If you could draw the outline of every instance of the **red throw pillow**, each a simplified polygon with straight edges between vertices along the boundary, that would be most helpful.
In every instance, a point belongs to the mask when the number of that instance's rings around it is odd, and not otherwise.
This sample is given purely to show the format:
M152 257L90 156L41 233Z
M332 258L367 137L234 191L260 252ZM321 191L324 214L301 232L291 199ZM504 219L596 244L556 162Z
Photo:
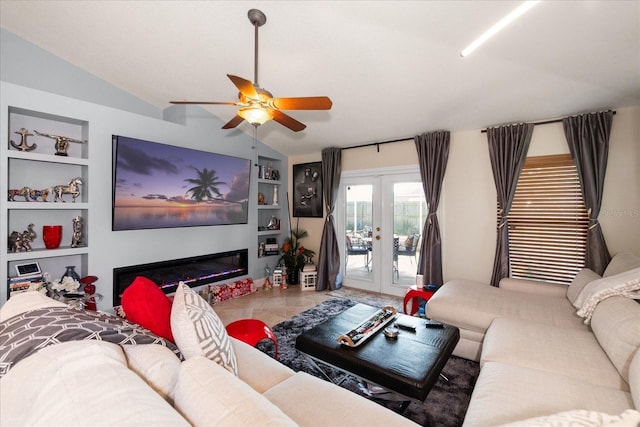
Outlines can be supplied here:
M171 330L170 321L172 302L160 289L152 280L142 276L138 276L134 280L124 291L121 300L123 309L127 319L149 330L155 334L171 341L175 343Z

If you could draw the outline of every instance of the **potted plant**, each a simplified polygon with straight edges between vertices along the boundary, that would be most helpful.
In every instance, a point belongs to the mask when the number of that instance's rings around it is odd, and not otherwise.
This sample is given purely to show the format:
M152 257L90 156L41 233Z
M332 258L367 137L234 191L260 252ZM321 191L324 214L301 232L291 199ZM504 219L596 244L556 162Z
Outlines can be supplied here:
M291 230L291 235L284 242L281 248L281 256L278 262L282 262L286 268L286 276L288 284L297 284L299 271L303 268L306 262L315 255L314 251L306 248L299 243L301 239L308 236L307 232L298 228Z

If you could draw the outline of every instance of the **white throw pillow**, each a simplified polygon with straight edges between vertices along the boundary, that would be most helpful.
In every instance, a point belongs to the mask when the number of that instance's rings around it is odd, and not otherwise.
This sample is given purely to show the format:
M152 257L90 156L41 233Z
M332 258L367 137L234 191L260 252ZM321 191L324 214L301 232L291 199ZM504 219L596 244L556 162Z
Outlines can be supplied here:
M177 346L186 360L194 356L201 355L217 363L236 375L237 375L237 361L232 345L223 323L209 304L188 286L180 282L174 297L171 313L171 328Z
M602 277L588 268L582 268L575 277L572 282L569 286L567 290L567 297L570 301L576 308L582 307L576 303L579 295L584 288L591 282L600 279Z

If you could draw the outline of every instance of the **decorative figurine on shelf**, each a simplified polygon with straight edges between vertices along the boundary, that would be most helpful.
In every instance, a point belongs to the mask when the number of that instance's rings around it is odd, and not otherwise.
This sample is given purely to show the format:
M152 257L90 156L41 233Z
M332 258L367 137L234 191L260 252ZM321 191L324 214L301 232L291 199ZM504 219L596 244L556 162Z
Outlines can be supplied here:
M258 195L258 205L265 205L266 203L264 194L261 192L259 192Z
M265 255L265 244L264 242L260 242L258 250L258 257L264 257Z
M274 216L272 216L267 226L267 229L270 230L279 230L280 228L280 223L279 219Z
M72 219L73 229L71 247L74 248L82 246L83 241L84 237L83 232L83 220L81 216L77 216Z
M68 137L59 135L53 135L39 132L35 129L34 131L37 135L47 137L56 140L55 145L56 152L55 155L62 156L68 156L67 151L69 147L69 142L80 143L86 143L87 141L78 140L73 138Z
M272 205L277 206L278 204L278 187L279 186L275 185L273 187L273 200Z
M29 194L32 190L30 188L25 186L18 190L19 189L9 189L8 192L8 201L16 201L14 197L19 196L24 197L25 201L29 202Z
M8 249L15 253L19 252L24 251L28 252L32 250L31 243L35 239L36 235L35 231L33 230L34 224L28 224L28 229L21 233L14 231L9 235L8 244Z
M276 181L280 179L280 175L279 171L274 169L274 170L271 171L271 179Z
M15 148L21 151L26 152L34 150L38 146L35 142L31 145L28 145L27 138L28 136L32 136L34 135L27 130L28 129L22 128L21 127L20 131L13 132L15 133L21 135L21 140L20 144L16 144L13 140L10 140L10 144Z
M54 201L55 202L59 201L66 202L62 197L63 194L72 194L72 200L75 204L76 199L80 194L80 188L83 183L82 179L78 177L71 179L67 185L57 185L53 187L53 191L55 196Z
M42 190L31 189L29 192L29 197L32 199L30 200L37 201L40 197L41 201L46 202L49 194L53 193L53 189L54 188L50 187Z

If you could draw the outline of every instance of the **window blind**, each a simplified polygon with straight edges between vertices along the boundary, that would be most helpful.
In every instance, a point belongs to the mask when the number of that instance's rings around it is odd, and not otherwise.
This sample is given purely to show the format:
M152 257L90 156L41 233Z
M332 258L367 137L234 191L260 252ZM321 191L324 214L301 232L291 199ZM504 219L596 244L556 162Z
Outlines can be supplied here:
M570 154L527 158L519 179L512 208L509 217L509 235L510 277L516 278L542 280L548 282L569 284L584 265L588 224L588 217L581 192L577 169Z

